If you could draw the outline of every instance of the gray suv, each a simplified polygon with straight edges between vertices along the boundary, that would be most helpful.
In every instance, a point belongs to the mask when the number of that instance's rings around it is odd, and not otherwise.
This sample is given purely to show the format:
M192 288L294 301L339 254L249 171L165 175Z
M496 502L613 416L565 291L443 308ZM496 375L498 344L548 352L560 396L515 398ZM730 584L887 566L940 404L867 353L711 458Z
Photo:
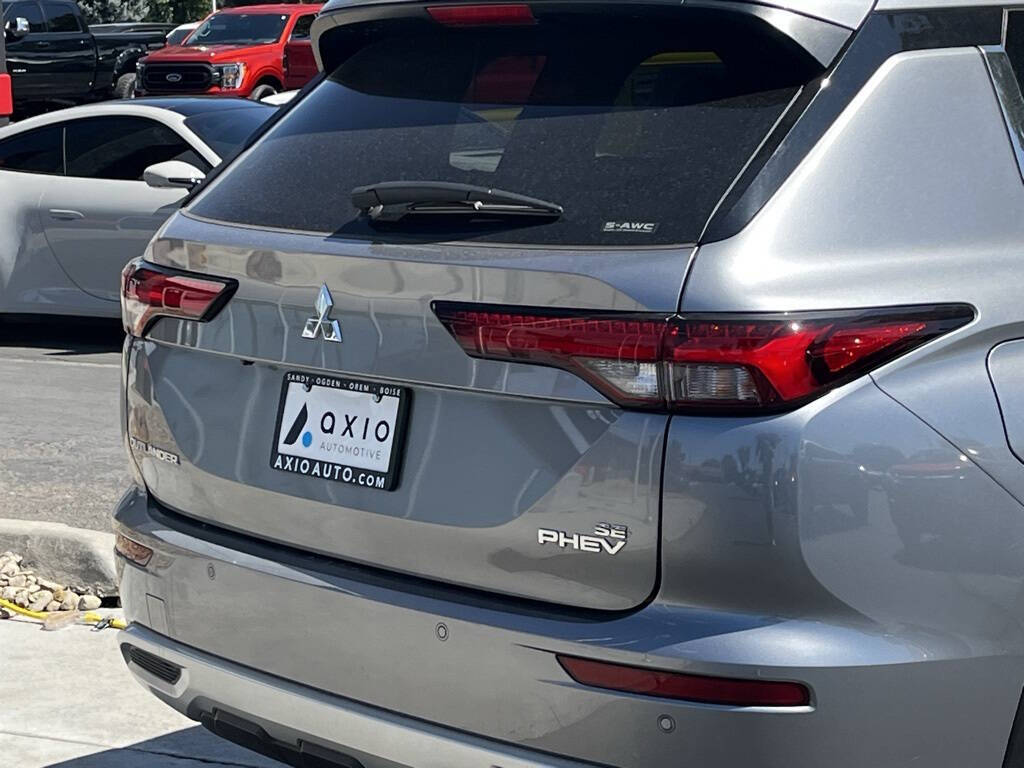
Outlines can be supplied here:
M321 76L200 188L123 275L125 439L136 481L115 510L123 603L131 626L119 639L129 669L156 695L220 735L297 766L453 768L734 766L992 768L1024 765L1024 507L1024 182L1022 178L1024 13L977 1L928 10L918 0L450 3L332 1L312 27Z

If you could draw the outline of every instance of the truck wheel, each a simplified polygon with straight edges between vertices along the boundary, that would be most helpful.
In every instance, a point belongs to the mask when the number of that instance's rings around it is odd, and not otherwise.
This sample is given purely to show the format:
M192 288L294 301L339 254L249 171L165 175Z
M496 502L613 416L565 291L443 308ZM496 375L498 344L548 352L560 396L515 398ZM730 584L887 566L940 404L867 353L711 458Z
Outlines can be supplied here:
M135 73L128 73L119 77L114 88L114 97L118 99L135 99L135 87L137 77Z
M252 100L259 101L278 92L277 88L273 85L269 83L261 83L253 89L249 97Z

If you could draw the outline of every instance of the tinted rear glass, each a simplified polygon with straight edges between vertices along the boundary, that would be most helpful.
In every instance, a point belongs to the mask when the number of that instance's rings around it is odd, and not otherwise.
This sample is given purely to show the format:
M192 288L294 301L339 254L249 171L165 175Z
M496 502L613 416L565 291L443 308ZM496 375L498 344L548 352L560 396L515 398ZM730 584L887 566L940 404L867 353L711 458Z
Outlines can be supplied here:
M62 150L62 126L52 125L22 133L0 142L0 170L6 170L45 174L63 174L64 170Z
M276 112L275 108L265 105L254 105L249 108L211 111L195 115L186 119L185 125L195 133L223 159L232 156L258 128Z
M82 28L72 6L62 3L42 3L50 33L68 33L81 32Z
M190 208L197 215L225 221L376 239L479 239L499 242L578 245L649 245L694 242L720 198L801 86L819 73L816 65L756 20L723 21L722 16L674 9L660 17L634 12L627 16L544 15L531 26L457 29L426 21L341 27L324 43L338 67ZM514 219L478 221L462 216L406 218L397 225L375 229L350 203L351 190L357 186L397 180L461 182L509 191L557 203L566 211L558 221Z

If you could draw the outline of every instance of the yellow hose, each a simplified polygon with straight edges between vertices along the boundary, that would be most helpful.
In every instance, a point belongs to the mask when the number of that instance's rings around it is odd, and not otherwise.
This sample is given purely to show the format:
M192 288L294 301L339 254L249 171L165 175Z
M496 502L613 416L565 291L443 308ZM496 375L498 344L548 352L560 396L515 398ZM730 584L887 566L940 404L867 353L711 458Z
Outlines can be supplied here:
M32 611L0 598L0 606L8 609L16 613L33 619L42 620L52 619L71 612L44 612ZM77 621L81 623L96 624L102 622L105 617L93 612L88 612L78 616ZM110 619L109 626L116 629L124 629L128 626L123 619Z

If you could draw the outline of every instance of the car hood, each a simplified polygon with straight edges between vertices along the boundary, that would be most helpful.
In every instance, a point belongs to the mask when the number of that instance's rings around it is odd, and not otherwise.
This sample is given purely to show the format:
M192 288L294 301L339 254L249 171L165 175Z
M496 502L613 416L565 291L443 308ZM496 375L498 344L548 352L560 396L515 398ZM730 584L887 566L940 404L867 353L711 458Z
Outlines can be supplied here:
M260 44L258 45L222 45L200 46L178 46L165 48L151 54L146 58L146 62L177 62L194 61L217 62L233 61L251 54L264 50L274 44Z

